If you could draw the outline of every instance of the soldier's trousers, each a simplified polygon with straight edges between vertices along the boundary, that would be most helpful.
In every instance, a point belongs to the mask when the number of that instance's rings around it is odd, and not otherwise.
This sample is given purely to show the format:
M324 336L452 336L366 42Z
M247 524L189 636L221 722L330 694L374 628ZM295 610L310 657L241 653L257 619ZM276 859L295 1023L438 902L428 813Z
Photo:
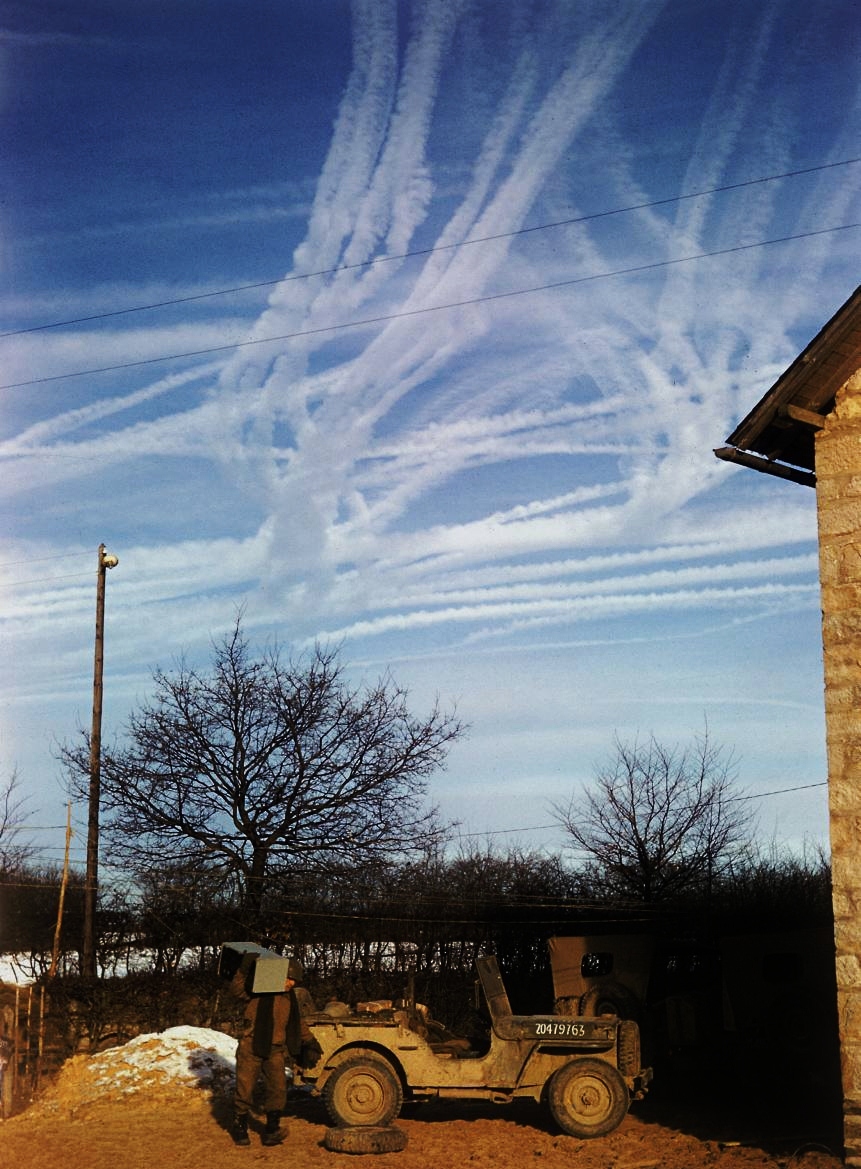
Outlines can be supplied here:
M274 1045L268 1057L262 1058L252 1053L253 1037L247 1036L239 1040L236 1062L236 1085L233 1109L238 1116L253 1111L253 1097L258 1080L262 1077L264 1084L264 1094L262 1108L264 1112L283 1112L286 1103L285 1050L282 1045Z

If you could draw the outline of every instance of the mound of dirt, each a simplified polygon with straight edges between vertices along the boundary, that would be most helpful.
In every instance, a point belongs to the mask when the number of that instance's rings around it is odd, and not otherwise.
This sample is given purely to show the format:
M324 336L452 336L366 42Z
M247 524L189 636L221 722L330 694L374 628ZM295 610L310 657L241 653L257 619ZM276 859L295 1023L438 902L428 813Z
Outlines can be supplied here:
M119 1101L135 1094L144 1094L149 1101L175 1098L178 1090L184 1087L208 1090L219 1095L230 1095L234 1086L236 1040L221 1032L207 1029L181 1026L159 1033L141 1035L121 1046L92 1055L76 1055L65 1063L53 1084L47 1088L31 1110L34 1114L74 1116L81 1108L96 1102Z

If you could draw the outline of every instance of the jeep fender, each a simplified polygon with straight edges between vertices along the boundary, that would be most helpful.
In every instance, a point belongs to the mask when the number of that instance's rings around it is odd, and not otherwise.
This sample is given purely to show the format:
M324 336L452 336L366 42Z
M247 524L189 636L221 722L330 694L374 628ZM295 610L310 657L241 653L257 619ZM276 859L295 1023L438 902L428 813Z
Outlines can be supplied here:
M320 1073L313 1082L314 1092L320 1093L333 1072L343 1063L367 1052L386 1060L400 1080L406 1095L408 1087L405 1071L400 1061L391 1049L384 1045L375 1043L371 1041L360 1041L340 1047L327 1058Z

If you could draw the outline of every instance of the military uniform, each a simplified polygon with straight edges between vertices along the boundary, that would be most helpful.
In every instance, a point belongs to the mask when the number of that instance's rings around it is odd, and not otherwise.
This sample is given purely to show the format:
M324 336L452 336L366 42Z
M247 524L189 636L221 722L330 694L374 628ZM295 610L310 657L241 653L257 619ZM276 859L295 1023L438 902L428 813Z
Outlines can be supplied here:
M246 1003L236 1056L236 1085L234 1103L234 1139L241 1144L249 1143L247 1135L248 1114L253 1110L253 1098L258 1079L262 1077L264 1085L263 1109L268 1117L263 1139L264 1144L276 1144L281 1142L280 1118L286 1103L286 1063L307 1062L307 1052L319 1047L300 1011L296 996L292 988L279 993L252 993L247 986L251 972L243 964L232 978L229 989ZM290 978L300 982L303 975L301 964L292 958Z

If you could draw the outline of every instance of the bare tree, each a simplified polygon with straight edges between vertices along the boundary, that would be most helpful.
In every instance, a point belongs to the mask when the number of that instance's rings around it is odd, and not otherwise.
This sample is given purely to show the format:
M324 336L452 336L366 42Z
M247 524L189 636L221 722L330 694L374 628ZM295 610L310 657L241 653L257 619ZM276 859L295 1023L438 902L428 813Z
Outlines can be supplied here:
M215 647L210 673L201 673L180 662L174 673L155 671L155 696L128 718L126 747L105 754L102 766L103 834L116 854L147 872L157 865L221 872L227 885L233 880L246 911L258 912L268 878L297 864L317 869L402 856L437 839L441 832L435 809L424 807L427 777L444 763L448 748L464 729L454 716L434 708L426 718L416 719L407 711L406 692L387 676L363 691L348 687L335 651L318 646L300 660L283 661L277 647L254 659L237 618L232 631ZM81 794L85 787L89 746L85 733L77 745L60 749Z
M685 893L708 891L748 840L752 822L751 813L735 789L736 767L733 756L711 742L707 729L689 747L665 747L652 736L645 742L626 743L615 737L615 755L597 771L594 787L574 796L567 806L553 806L560 823L587 857L599 880L614 894L648 902L662 901Z
M19 793L19 782L17 770L13 770L7 781L0 786L0 876L17 871L28 861L33 851L32 846L20 840L25 820L24 810L26 801Z

